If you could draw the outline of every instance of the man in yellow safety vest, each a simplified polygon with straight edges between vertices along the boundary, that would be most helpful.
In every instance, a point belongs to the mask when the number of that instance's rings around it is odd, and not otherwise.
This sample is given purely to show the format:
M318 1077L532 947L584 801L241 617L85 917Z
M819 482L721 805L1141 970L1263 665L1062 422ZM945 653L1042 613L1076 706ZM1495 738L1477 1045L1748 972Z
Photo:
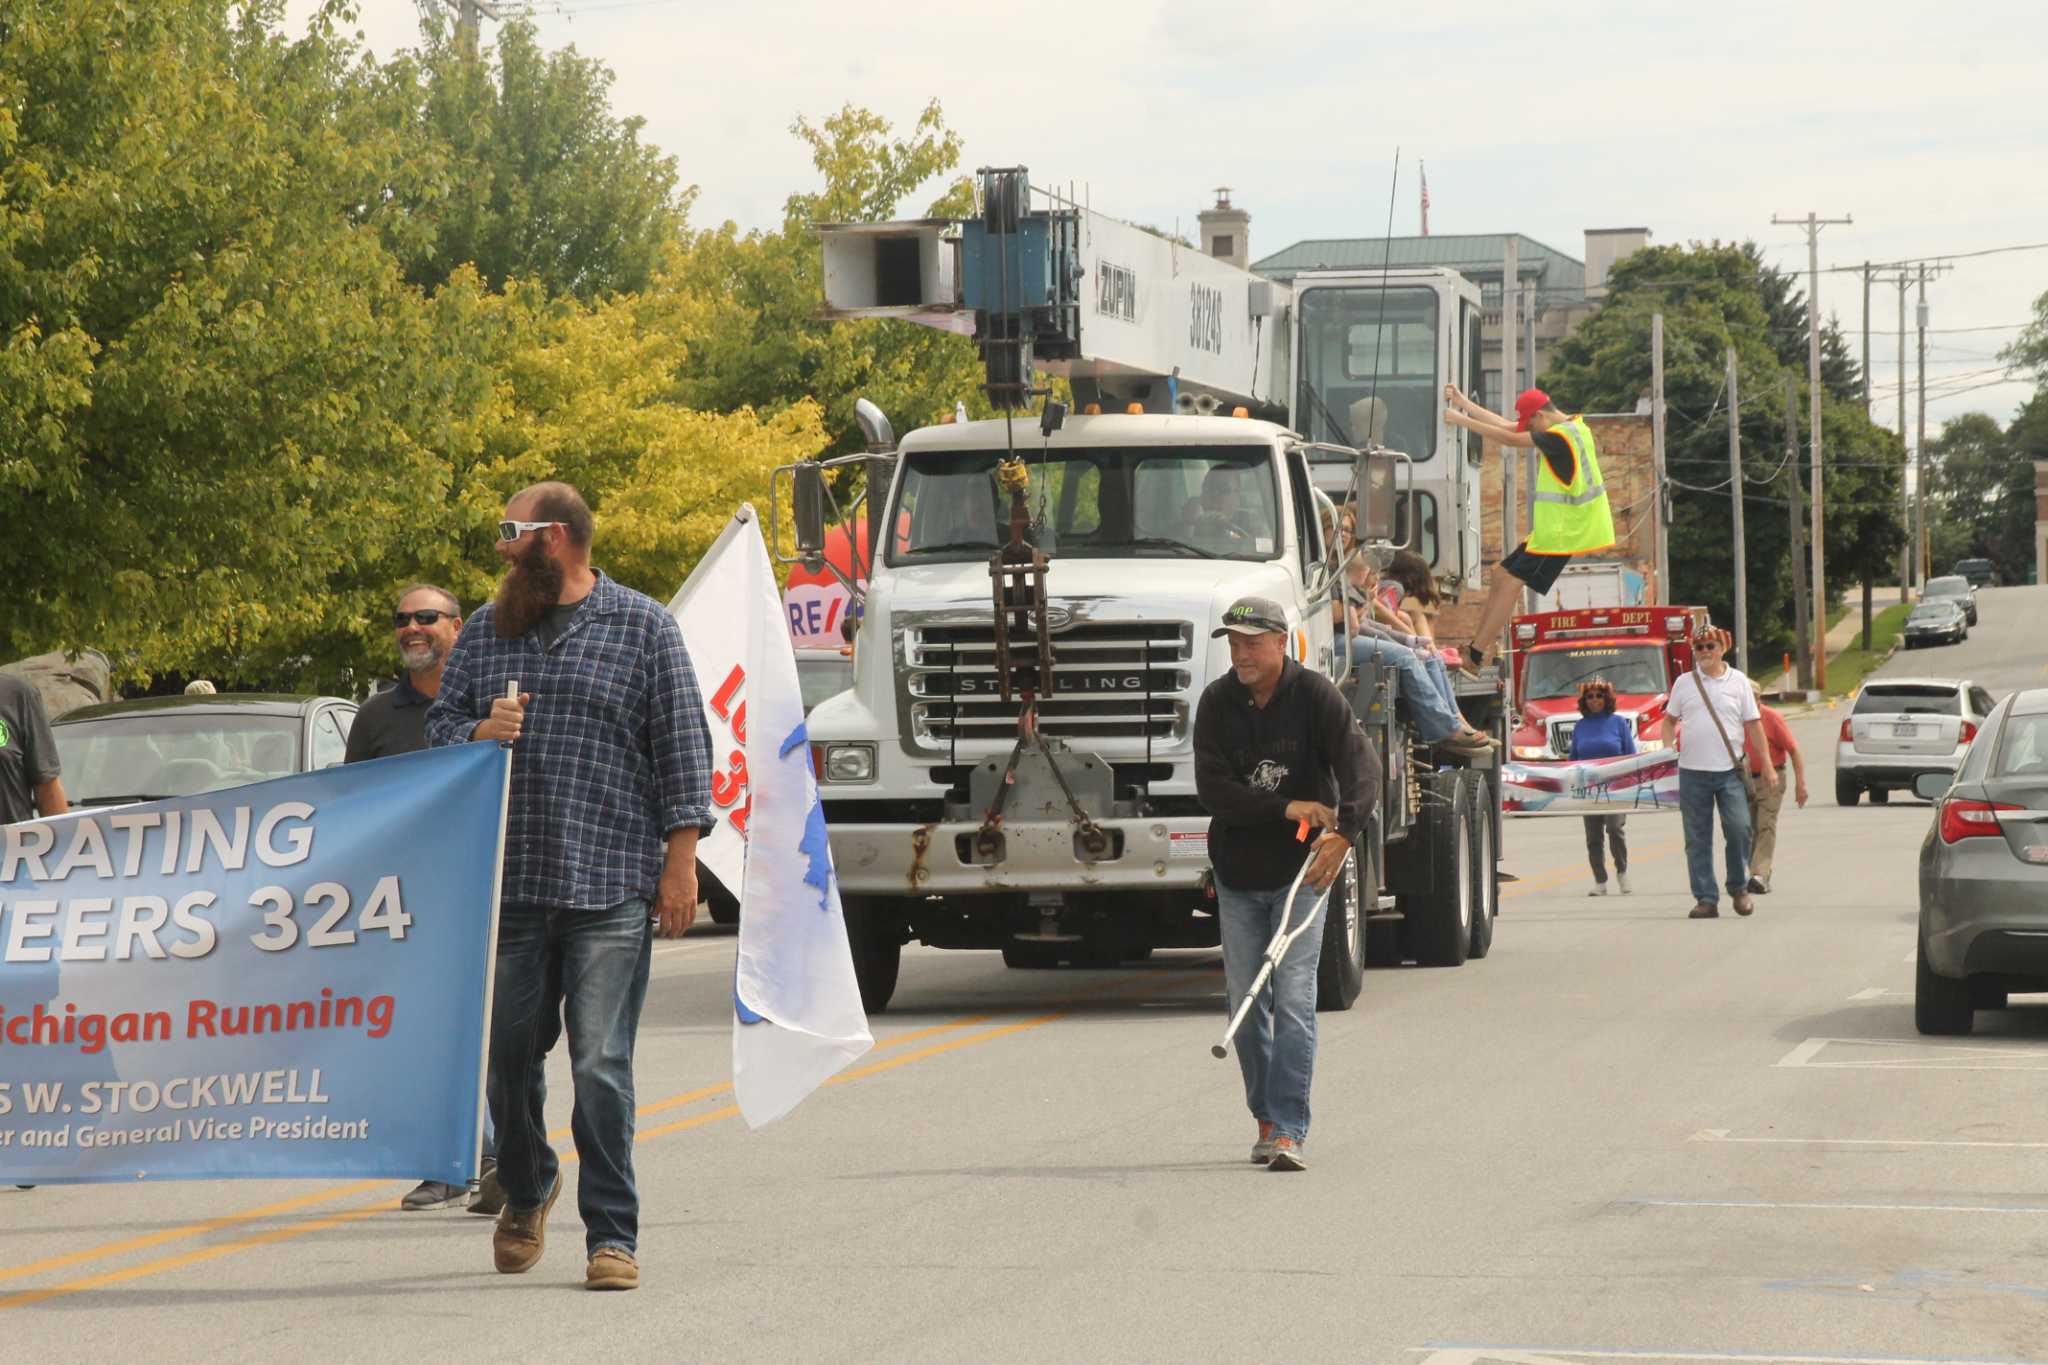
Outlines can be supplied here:
M1515 608L1516 596L1525 587L1541 595L1549 590L1571 556L1611 548L1615 542L1613 519L1600 471L1593 435L1581 416L1564 414L1543 390L1531 388L1517 396L1515 423L1476 404L1454 385L1445 386L1447 420L1503 447L1535 448L1539 453L1530 536L1501 560L1471 642L1464 646L1466 659L1475 666L1486 662Z

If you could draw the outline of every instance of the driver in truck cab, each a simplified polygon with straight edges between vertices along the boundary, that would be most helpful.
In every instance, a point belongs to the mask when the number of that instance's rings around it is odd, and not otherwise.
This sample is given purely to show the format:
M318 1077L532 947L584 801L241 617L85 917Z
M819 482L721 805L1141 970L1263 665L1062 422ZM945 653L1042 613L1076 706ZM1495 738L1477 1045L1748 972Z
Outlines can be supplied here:
M1564 414L1543 390L1532 388L1517 396L1515 423L1475 403L1454 385L1445 385L1446 420L1502 447L1535 448L1542 456L1537 465L1530 536L1499 562L1479 621L1464 651L1467 662L1476 667L1488 662L1524 586L1540 596L1548 592L1572 556L1607 549L1615 544L1614 527L1592 433L1581 416Z
M1211 637L1228 638L1232 668L1207 685L1197 706L1194 737L1197 794L1211 821L1208 837L1225 965L1226 1009L1233 1014L1259 971L1267 945L1283 923L1296 923L1334 881L1379 799L1379 761L1334 682L1287 657L1288 623L1281 605L1257 596L1234 602ZM1247 1103L1259 1131L1250 1159L1278 1171L1303 1171L1316 1037L1316 983L1327 904L1310 927L1293 941L1245 1022L1237 1047ZM1307 860L1307 873L1291 905L1286 892Z

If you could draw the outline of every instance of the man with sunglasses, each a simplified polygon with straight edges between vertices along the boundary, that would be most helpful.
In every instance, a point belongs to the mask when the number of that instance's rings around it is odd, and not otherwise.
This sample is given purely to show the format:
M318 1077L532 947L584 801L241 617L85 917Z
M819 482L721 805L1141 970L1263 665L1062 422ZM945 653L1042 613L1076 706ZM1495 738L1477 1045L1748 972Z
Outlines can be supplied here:
M1728 664L1726 656L1731 641L1728 632L1710 627L1693 640L1695 667L1671 684L1661 730L1666 745L1677 745L1679 758L1680 808L1689 877L1695 900L1689 918L1717 918L1719 891L1714 878L1712 839L1714 815L1718 809L1725 844L1726 882L1736 914L1748 917L1754 909L1747 868L1752 838L1745 752L1766 752L1767 746L1756 695L1745 675ZM1768 791L1776 791L1776 774L1767 768L1762 779Z
M418 582L404 591L391 618L400 665L395 682L363 702L350 731L345 758L353 762L415 751L427 747L426 718L428 708L440 689L443 671L462 624L459 602L451 593L435 585Z
M508 566L494 601L476 609L457 637L426 720L430 743L500 742L512 749L491 1030L489 1098L497 1133L497 1174L507 1201L494 1229L493 1258L499 1273L522 1274L542 1259L546 1220L564 1185L560 1159L547 1140L545 1060L565 1035L575 1099L571 1125L578 1157L578 1205L586 1230L585 1287L598 1291L638 1288L639 1199L633 1169L635 1114L633 1055L650 972L652 937L682 935L696 916L696 840L716 823L710 800L710 749L704 706L679 627L661 604L612 580L592 565L593 516L577 489L552 481L525 489L506 504L496 552Z
M360 706L348 738L344 762L355 762L413 752L427 747L426 714L440 688L442 673L462 623L459 602L449 591L432 584L416 583L403 591L391 619L401 669L392 685L377 692ZM477 1214L495 1216L503 1207L503 1194L495 1173L494 1138L487 1114L480 1179L474 1194L468 1186L424 1179L400 1201L403 1211L426 1211L464 1207Z

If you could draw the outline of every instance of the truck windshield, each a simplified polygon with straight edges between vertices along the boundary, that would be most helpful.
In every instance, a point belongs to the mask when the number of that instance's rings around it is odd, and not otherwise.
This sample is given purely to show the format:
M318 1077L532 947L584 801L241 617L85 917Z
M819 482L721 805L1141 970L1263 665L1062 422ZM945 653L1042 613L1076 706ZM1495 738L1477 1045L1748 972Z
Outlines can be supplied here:
M1611 683L1617 694L1655 695L1667 689L1665 654L1661 645L1647 644L1632 645L1588 644L1534 651L1528 656L1523 683L1523 698L1533 700L1575 697L1581 684L1597 676Z
M1026 500L1032 522L1026 539L1047 553L1079 557L1178 557L1272 560L1283 551L1271 446L1081 447L1021 452L1029 477ZM926 451L904 455L894 519L899 531L887 554L892 565L987 559L1008 531L1008 497L997 486L993 473L1004 456L998 451Z
M1405 453L1422 463L1435 455L1442 400L1438 370L1438 298L1430 287L1398 288L1322 287L1303 289L1298 305L1301 319L1300 379L1292 424L1312 439L1357 447L1371 441Z

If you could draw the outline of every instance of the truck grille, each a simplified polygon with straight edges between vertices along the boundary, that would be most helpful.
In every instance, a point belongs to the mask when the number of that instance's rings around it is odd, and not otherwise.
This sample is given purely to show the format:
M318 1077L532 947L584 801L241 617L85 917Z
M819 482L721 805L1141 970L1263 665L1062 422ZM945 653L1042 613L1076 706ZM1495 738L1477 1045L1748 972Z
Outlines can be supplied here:
M1574 715L1553 720L1550 725L1550 745L1552 752L1560 758L1568 758L1571 752L1573 732L1580 718ZM1636 718L1624 715L1623 720L1632 738L1638 738L1636 731Z
M1039 702L1040 729L1049 736L1088 744L1114 739L1166 742L1185 736L1191 715L1193 630L1184 622L1092 621L1077 624L1052 636L1058 692ZM1007 742L1015 737L1019 704L1001 702L994 665L994 632L989 625L934 625L907 630L905 640L910 719L914 736L926 746L982 740Z

